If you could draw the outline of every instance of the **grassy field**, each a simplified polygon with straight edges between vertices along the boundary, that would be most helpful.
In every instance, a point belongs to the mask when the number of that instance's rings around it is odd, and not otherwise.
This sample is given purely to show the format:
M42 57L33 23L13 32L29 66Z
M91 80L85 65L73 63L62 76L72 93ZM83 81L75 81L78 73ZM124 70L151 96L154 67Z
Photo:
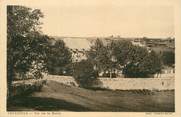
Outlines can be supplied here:
M100 90L94 90L86 89L75 87L68 86L58 83L54 81L47 81L46 86L45 84L40 92L36 92L28 96L24 97L15 97L7 102L7 110L10 111L20 111L25 110L29 111L33 110L46 111L100 111L127 112L174 112L175 108L174 107L174 91L142 91L138 90L126 91L122 91Z

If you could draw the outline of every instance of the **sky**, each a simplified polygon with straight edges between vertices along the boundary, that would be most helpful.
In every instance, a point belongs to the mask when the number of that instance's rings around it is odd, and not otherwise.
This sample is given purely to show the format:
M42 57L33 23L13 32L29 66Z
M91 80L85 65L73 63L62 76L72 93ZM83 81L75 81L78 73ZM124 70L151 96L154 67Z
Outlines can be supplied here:
M43 12L44 16L42 20L43 24L42 27L42 31L46 34L53 36L85 37L98 36L98 37L103 36L108 36L112 35L116 36L119 35L122 37L167 37L174 36L174 11L173 7L167 6L133 6L99 5L95 5L85 6L81 5L69 6L65 6L41 6L37 7Z

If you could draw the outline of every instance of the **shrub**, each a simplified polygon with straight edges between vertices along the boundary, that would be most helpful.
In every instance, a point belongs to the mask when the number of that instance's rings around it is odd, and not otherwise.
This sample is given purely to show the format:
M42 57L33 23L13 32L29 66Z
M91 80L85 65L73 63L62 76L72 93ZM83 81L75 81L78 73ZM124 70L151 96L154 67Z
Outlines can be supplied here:
M74 63L73 72L73 76L78 84L79 84L80 87L88 88L96 79L97 78L97 74L95 70L94 71L94 67L93 65L90 61L86 60L83 60L77 63Z
M162 60L164 65L169 66L171 66L175 64L175 53L171 51L164 51L162 55Z

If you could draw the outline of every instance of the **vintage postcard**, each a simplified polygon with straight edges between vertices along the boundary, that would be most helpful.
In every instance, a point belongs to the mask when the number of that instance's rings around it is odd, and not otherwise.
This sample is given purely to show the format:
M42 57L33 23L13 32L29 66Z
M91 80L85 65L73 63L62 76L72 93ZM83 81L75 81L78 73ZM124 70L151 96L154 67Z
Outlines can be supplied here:
M148 0L140 0L136 1L132 0L125 1L121 0L105 0L99 1L93 0L89 1L57 0L38 1L28 0L1 0L0 35L1 58L0 97L0 116L127 116L138 116L181 117L181 103L179 99L181 98L180 72L181 64L180 60L181 28L181 7L179 0L160 0L156 1Z

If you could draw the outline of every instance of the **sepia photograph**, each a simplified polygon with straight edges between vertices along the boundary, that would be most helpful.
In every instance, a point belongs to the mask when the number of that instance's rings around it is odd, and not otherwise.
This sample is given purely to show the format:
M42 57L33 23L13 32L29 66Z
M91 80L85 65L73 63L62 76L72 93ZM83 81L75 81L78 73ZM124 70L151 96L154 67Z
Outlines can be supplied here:
M148 5L142 6L135 5L125 6L101 4L102 5L70 5L50 6L6 5L7 23L7 81L6 108L8 112L19 111L43 111L88 112L175 112L175 51L174 8L171 6Z

